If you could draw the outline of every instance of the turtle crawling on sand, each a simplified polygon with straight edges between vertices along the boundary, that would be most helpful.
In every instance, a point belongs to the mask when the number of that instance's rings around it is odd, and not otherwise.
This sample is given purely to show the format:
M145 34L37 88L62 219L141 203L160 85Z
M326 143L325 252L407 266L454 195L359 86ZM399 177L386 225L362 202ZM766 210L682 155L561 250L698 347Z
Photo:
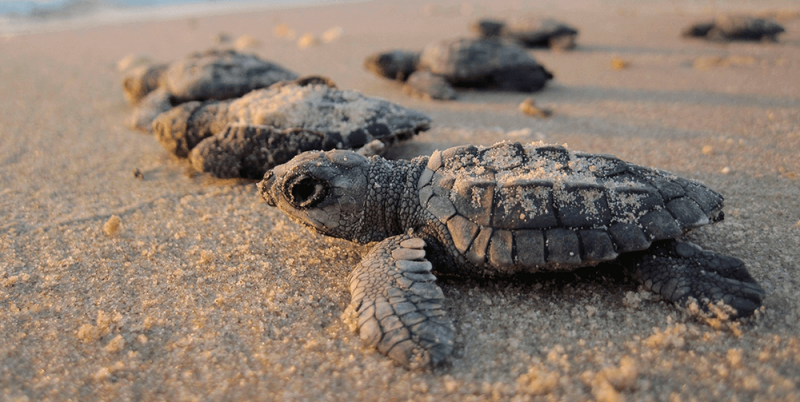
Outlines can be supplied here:
M144 131L150 131L154 117L176 105L191 101L220 100L241 96L255 89L266 87L280 81L297 79L296 74L274 63L263 60L254 55L241 53L231 50L221 50L214 49L201 53L193 53L181 60L170 64L146 64L131 69L123 78L123 88L125 96L136 108L128 124L132 127Z
M429 128L431 119L424 114L381 99L368 97L354 91L339 90L328 77L310 76L291 81L283 81L266 88L255 90L240 98L226 101L186 102L161 115L153 122L153 129L157 138L166 149L180 157L188 157L196 170L209 173L220 178L244 178L261 179L267 170L278 164L286 162L299 153L310 150L355 149L370 155L382 152L387 147Z
M739 316L747 316L760 306L765 293L739 259L707 251L694 244L678 240L687 230L722 219L723 196L701 184L661 171L628 163L611 156L572 152L559 146L502 142L489 147L462 146L405 161L390 161L376 156L369 158L347 151L307 152L267 172L259 186L263 198L302 224L324 234L364 244L377 242L349 276L352 312L365 341L404 366L419 367L441 363L453 350L454 328L443 306L444 297L431 270L444 274L490 277L545 271L567 271L612 260L645 287L681 305L692 299L726 303Z
M427 45L421 53L401 50L394 50L373 55L365 59L365 67L381 76L405 82L407 92L435 99L455 99L456 93L451 87L470 87L487 88L510 91L532 92L540 90L554 76L540 65L522 47L494 38L472 39L462 38L438 41Z
M487 18L478 20L470 26L471 30L486 38L496 37L505 38L515 41L526 47L546 47L557 50L570 50L575 48L575 42L578 32L576 28L555 20L546 18L544 19L528 17L511 19L507 22Z
M759 18L741 15L721 15L709 22L697 23L685 29L681 34L686 37L699 37L714 41L732 41L736 40L777 42L777 35L786 31L781 25L769 19Z

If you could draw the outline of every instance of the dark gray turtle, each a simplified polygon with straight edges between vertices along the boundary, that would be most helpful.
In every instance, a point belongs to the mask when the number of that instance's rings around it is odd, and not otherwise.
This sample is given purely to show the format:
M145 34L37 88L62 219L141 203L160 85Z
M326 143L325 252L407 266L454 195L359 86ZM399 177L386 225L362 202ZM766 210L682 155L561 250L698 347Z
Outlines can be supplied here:
M683 31L682 35L686 37L698 37L705 38L716 41L729 41L740 40L761 41L763 40L777 42L777 36L786 30L776 22L768 19L739 15L722 15L717 17L713 21L694 24Z
M231 50L218 50L214 49L201 53L194 53L181 60L168 65L164 64L143 65L133 69L123 78L123 87L126 98L137 107L130 122L132 127L146 131L151 129L153 121L157 115L179 104L191 101L220 100L241 96L255 89L266 87L280 81L297 79L296 74L274 63L263 60L254 55L241 53Z
M309 150L356 149L368 146L362 150L371 154L429 128L431 118L421 113L381 99L368 97L354 91L340 90L327 78L313 76L291 81L278 83L270 87L253 91L240 98L226 101L188 102L160 115L152 124L156 137L167 150L180 157L189 157L193 166L198 170L222 178L240 177L260 179L268 169L291 159L294 155Z
M417 68L419 61L420 53L406 50L394 50L392 51L380 53L367 57L364 63L365 68L383 77L400 81L405 81Z
M516 18L506 22L493 19L482 19L475 22L470 28L484 38L500 37L515 41L526 47L547 47L559 50L569 50L575 48L575 40L578 34L578 29L555 20L534 18Z
M456 95L454 90L445 88L448 84L457 87L477 87L513 91L533 92L542 89L553 76L539 64L521 47L495 38L485 39L467 39L463 38L439 41L429 44L418 55L412 52L396 50L382 53L368 57L365 62L366 67L381 76L401 80L407 80L409 93L426 95L433 99L451 99ZM430 75L440 76L443 80L432 80ZM409 74L410 66L415 66L415 71ZM427 74L423 77L414 77L420 74Z
M723 196L696 182L679 178L667 172L634 165L610 156L571 152L562 147L539 144L500 143L490 147L460 146L408 161L390 161L378 157L366 158L350 151L307 152L268 172L258 187L264 199L304 225L322 233L364 244L378 242L350 275L351 309L357 319L361 338L395 360L408 366L435 364L447 358L453 347L454 329L443 306L443 295L431 272L482 277L505 276L524 272L567 271L612 260L647 288L680 305L692 299L727 303L739 317L749 315L759 307L765 292L748 273L741 260L707 251L694 244L675 240L691 229L722 219Z

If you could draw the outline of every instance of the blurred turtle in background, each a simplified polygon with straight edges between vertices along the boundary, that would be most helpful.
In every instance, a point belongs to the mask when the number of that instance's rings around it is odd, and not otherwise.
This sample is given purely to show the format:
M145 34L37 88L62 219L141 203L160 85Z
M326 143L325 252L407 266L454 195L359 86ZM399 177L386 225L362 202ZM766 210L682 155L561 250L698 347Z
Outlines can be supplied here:
M133 128L150 132L152 125L152 121L160 114L177 105L190 101L221 100L239 97L255 89L266 87L280 81L297 79L296 74L275 63L263 60L254 55L239 53L233 50L223 50L213 49L202 53L194 53L176 62L169 64L143 62L131 67L125 72L122 85L125 97L136 108L127 124Z
M554 76L543 67L520 46L495 38L461 38L443 40L431 43L420 52L401 50L393 50L372 55L364 61L365 68L383 77L405 82L405 92L433 99L454 99L457 95L453 87L498 89L508 91L532 92L540 90Z
M526 47L545 47L557 50L570 50L575 48L575 40L578 34L577 29L561 22L551 19L526 17L513 19L506 22L500 20L487 18L481 19L472 24L470 28L482 37L487 38L497 37L512 40Z
M762 41L777 42L777 36L786 31L783 27L773 20L740 15L722 15L709 22L697 23L685 29L681 34L685 37L691 37L704 38L714 41Z
M328 77L310 76L293 81L280 82L267 88L255 90L239 98L225 101L187 102L161 114L153 123L153 129L157 138L167 150L179 157L188 157L196 170L221 178L245 178L260 179L266 171L278 164L285 163L299 153L310 150L353 149L367 156L380 153L389 146L429 128L431 119L424 114L381 99L369 97L354 91L340 90Z

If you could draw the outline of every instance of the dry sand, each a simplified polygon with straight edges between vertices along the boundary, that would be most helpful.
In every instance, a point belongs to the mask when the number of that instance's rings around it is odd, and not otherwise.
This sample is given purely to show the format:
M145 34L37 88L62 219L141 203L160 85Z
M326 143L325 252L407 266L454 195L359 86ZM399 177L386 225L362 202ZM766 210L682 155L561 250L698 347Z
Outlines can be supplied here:
M114 26L0 38L0 399L12 401L65 400L588 400L800 400L800 196L800 19L791 18L798 4L766 1L703 2L623 1L537 2L501 1L428 3L414 0L401 3L376 2ZM359 260L359 248L309 233L258 199L254 182L214 180L191 172L188 162L170 157L153 138L124 128L127 107L114 64L128 53L146 53L156 60L171 60L208 47L221 31L235 38L248 33L262 44L253 51L300 73L325 73L345 88L388 99L431 114L434 129L391 151L392 157L410 157L457 144L542 139L586 151L607 153L705 182L726 196L726 221L694 232L689 238L708 248L740 257L769 294L758 317L738 323L702 322L610 271L498 281L440 280L459 335L450 365L432 371L410 372L363 345L339 318L349 300L345 276ZM532 96L537 104L555 111L549 119L533 119L517 110L528 94L465 91L456 102L429 102L404 96L399 85L362 71L361 61L372 52L398 47L418 48L435 39L467 34L467 24L480 15L504 17L526 12L547 14L579 27L578 49L570 53L532 52L557 78L547 89ZM679 32L688 23L728 10L781 11L787 31L778 44L747 43L723 45L680 39ZM295 41L272 35L279 23L317 36L333 26L343 27L340 39L299 50ZM614 57L630 64L619 71L610 67ZM704 63L710 57L723 57L738 63Z

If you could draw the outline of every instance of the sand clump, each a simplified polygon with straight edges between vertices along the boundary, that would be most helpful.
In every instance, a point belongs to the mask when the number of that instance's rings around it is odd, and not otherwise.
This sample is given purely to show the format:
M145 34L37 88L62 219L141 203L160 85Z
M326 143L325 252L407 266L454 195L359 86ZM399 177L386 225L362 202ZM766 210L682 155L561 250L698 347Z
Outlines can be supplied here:
M545 108L540 107L536 105L533 98L526 98L519 106L519 110L525 114L533 117L542 118L546 118L552 116L552 110Z
M341 38L344 33L344 29L339 26L334 26L323 32L320 37L323 43L330 43L335 41Z
M300 49L304 49L312 47L320 44L320 40L315 36L311 33L305 33L297 40L297 45Z
M104 233L108 236L114 236L118 235L122 228L122 221L120 217L113 214L103 225L102 229Z
M614 70L618 71L627 69L631 67L631 61L615 56L613 58L612 56L610 63L610 67Z
M121 351L125 346L125 340L120 333L113 338L104 346L104 350L109 353L117 353Z
M295 31L287 24L277 24L273 29L273 35L278 38L295 39L296 35Z

